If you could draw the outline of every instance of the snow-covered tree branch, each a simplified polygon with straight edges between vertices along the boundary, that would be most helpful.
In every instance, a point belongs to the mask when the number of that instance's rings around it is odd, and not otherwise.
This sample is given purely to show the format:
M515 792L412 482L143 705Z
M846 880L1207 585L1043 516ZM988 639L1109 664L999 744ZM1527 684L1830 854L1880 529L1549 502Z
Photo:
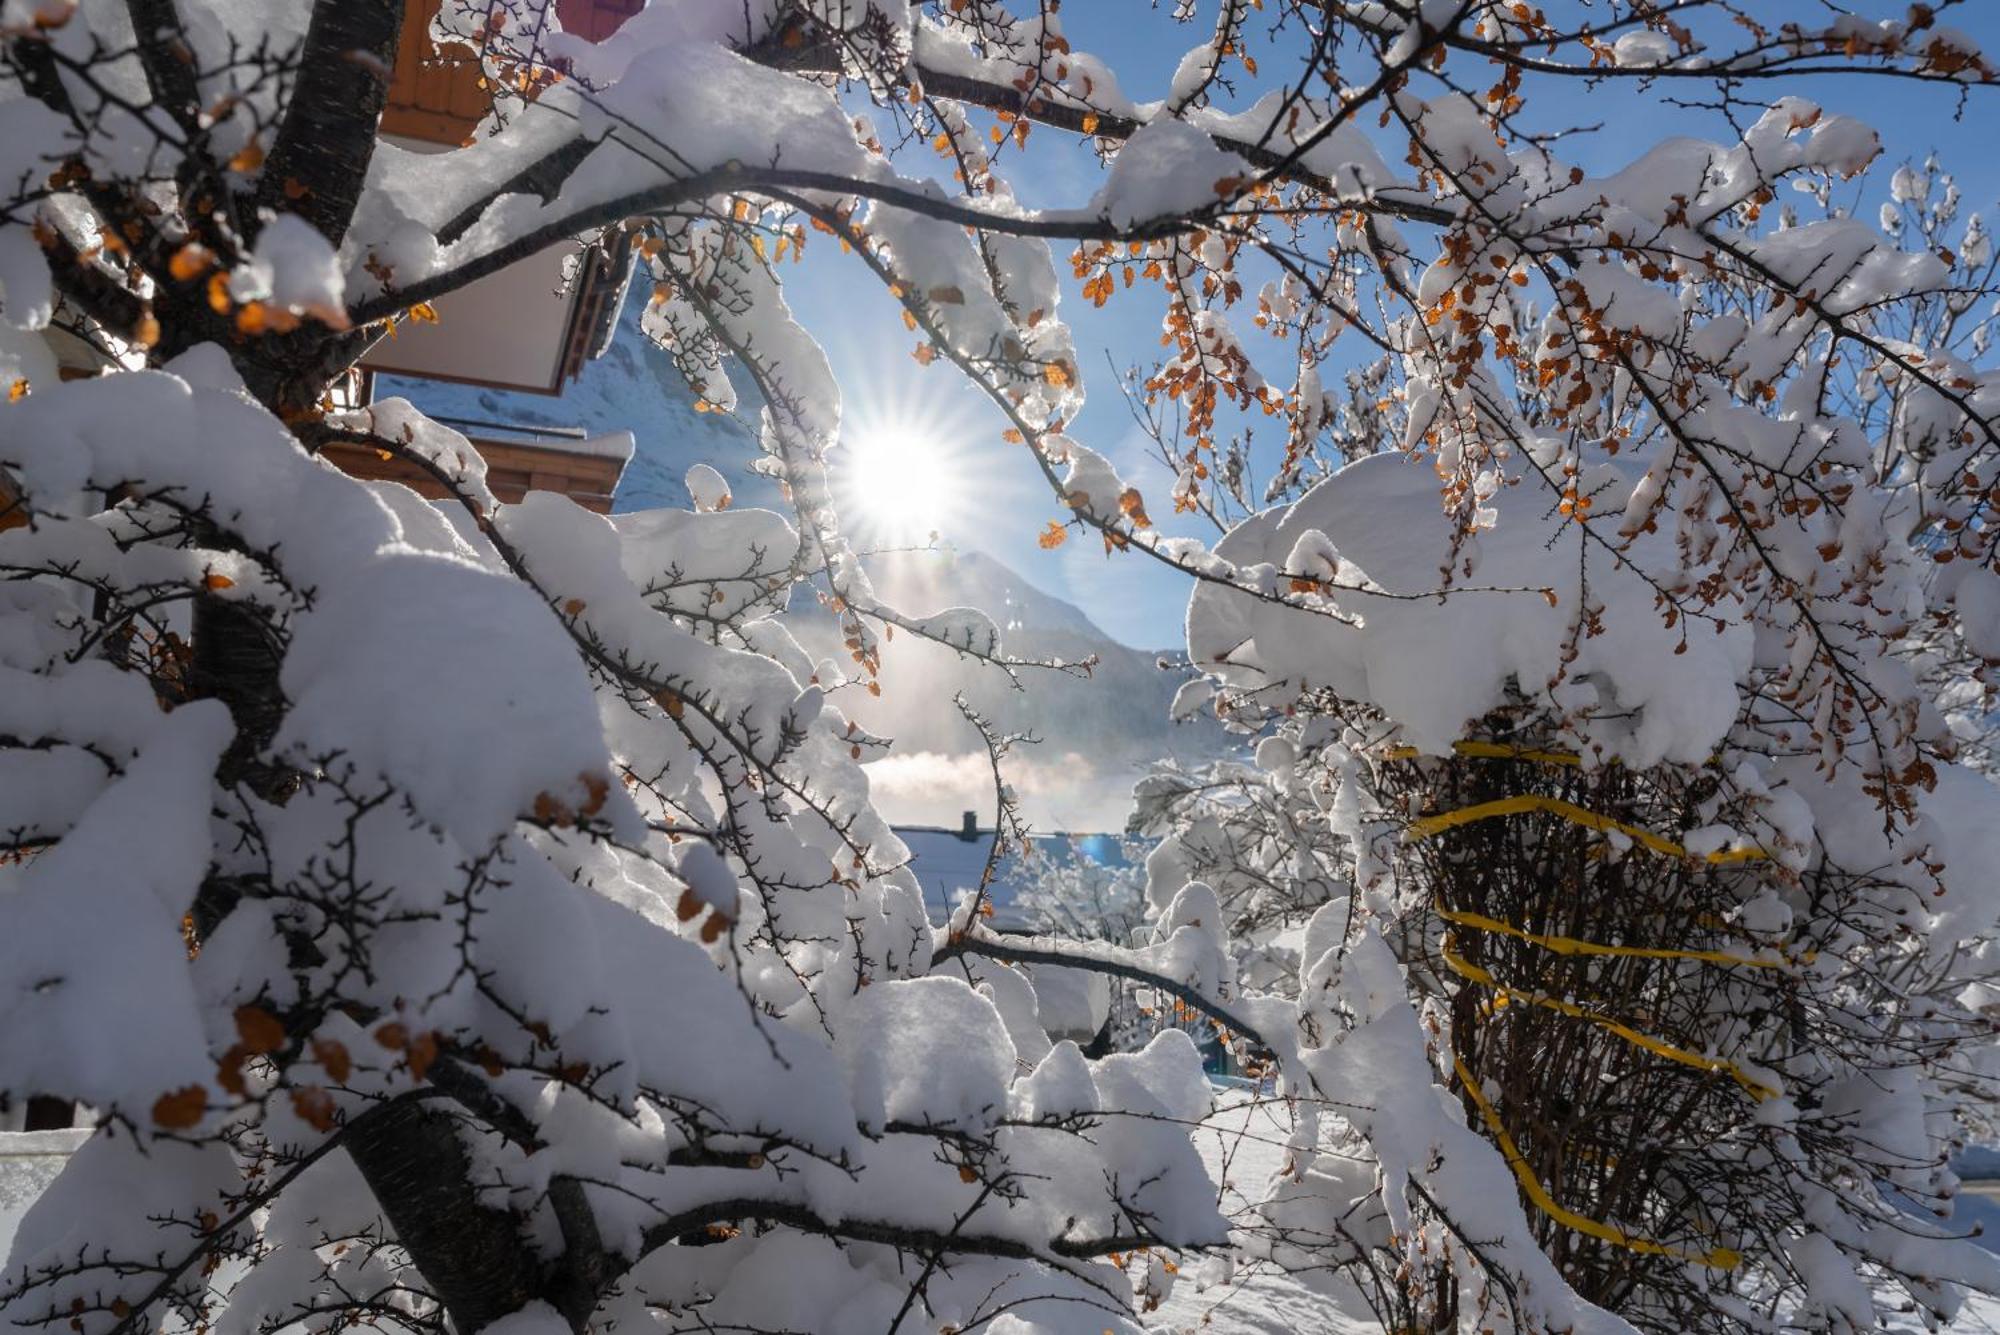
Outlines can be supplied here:
M1997 792L1975 769L2000 641L2000 381L1991 354L1994 247L1938 164L1896 168L1879 218L1850 208L1879 140L1831 103L1864 74L1989 117L1993 68L1940 2L1873 19L1832 4L1385 0L1176 6L1192 49L1157 72L1072 48L1057 7L984 0L655 0L599 41L565 31L554 0L445 0L422 7L438 58L477 64L485 114L466 145L419 154L381 129L411 0L0 0L0 1093L79 1101L94 1131L25 1220L0 1280L0 1319L29 1332L778 1330L1135 1332L1171 1280L1164 1254L1229 1249L1351 1273L1397 1330L1873 1329L1894 1294L1941 1320L2000 1273L1951 1226L1948 1151L1976 1129L1992 1085ZM863 769L885 746L842 713L900 630L1022 683L1089 662L1015 658L984 611L916 615L877 593L828 480L844 398L820 339L786 301L786 269L839 252L913 340L908 373L960 377L984 400L1011 464L1048 491L1047 547L1080 536L1187 577L1191 709L1258 738L1254 758L1146 781L1135 828L1154 840L1140 939L1005 938L967 909L936 924ZM484 276L574 240L636 256L645 327L713 410L753 384L760 459L787 510L737 509L714 470L689 477L693 508L605 518L544 490L504 503L470 441L401 400L349 402L346 377L369 349ZM1186 1033L1092 1059L1038 1026L1035 967L1124 978L1202 1013L1278 1084L1286 1168L1233 1219L1188 1137L1212 1098ZM1063 304L1154 301L1165 351L1131 386L1161 464L1153 506L1212 520L1216 541L1162 532L1141 489L1077 428L1086 378ZM1586 166L1533 115L1539 97L1640 84L1689 120L1612 170ZM1013 187L1048 152L1103 169L1074 200L1029 209ZM408 464L444 498L338 471L336 445ZM795 592L833 622L846 660L816 659L793 633Z

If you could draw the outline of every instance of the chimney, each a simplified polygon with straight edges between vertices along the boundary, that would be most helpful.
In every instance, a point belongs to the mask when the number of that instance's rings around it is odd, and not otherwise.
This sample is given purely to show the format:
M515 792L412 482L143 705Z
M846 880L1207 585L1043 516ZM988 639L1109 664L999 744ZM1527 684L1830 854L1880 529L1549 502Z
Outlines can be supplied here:
M968 810L962 813L962 822L958 837L967 842L975 842L979 836L979 832L976 812Z

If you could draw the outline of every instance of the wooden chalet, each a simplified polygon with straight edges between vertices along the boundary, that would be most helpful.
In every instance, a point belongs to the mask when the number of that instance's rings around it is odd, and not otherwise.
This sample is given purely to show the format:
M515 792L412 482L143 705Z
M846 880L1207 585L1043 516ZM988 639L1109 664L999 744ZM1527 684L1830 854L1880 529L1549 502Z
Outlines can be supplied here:
M432 303L438 322L405 322L364 357L361 401L372 398L375 372L557 395L612 339L631 269L629 249L563 244L534 255ZM478 61L462 50L439 52L428 32L441 0L411 0L407 7L382 125L384 139L409 152L441 152L465 144L491 105ZM599 513L606 511L633 444L628 432L590 438L584 432L498 422L445 420L466 436L488 461L488 482L501 500L515 502L528 490L558 490ZM556 0L563 30L600 42L641 9L645 0ZM400 481L434 500L443 494L425 474L371 450L333 446L326 454L354 477ZM65 379L97 374L103 363L95 349L60 331L50 331ZM25 521L5 478L0 476L0 529ZM564 269L572 259L580 260L574 277L566 283Z
M629 252L555 246L434 302L438 323L407 323L370 351L364 369L553 394L578 374L585 359L602 351L613 329L630 267ZM459 47L440 53L428 34L439 0L418 0L406 9L397 58L382 121L383 138L408 152L441 152L467 144L492 102L478 61ZM596 42L608 36L642 6L643 0L558 0L556 9L564 29ZM564 266L581 254L582 263L573 281L564 282Z
M394 338L378 342L361 364L370 385L378 372L558 395L579 374L585 360L603 353L613 335L631 267L631 254L623 247L561 245L528 258L434 302L437 323L404 322ZM463 50L438 51L428 33L439 0L419 0L407 7L382 126L385 140L411 152L440 152L466 144L492 103L479 63ZM561 491L594 510L605 511L632 446L628 434L585 440L584 433L525 427L503 422L446 421L469 437L488 462L488 480L502 500L513 501L528 489ZM564 31L601 42L643 7L644 0L557 0L556 10ZM413 469L381 459L371 451L333 449L328 456L355 476L396 479L434 497L437 488ZM565 266L578 260L575 275L565 282Z

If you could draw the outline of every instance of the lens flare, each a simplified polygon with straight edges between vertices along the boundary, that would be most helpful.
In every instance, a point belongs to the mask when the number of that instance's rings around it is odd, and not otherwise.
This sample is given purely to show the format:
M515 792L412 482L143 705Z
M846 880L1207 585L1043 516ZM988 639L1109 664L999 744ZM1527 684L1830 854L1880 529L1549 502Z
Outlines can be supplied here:
M837 463L844 493L846 518L859 535L872 542L903 545L919 543L948 534L963 505L964 493L941 441L911 425L895 423L860 432L843 442L844 460Z

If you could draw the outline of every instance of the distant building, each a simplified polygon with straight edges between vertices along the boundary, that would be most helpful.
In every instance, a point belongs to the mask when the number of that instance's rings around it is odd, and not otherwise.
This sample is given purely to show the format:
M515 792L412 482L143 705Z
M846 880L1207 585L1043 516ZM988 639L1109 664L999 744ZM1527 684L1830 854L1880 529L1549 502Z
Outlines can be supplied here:
M993 911L985 924L1004 934L1028 934L1056 927L1074 935L1077 924L1049 920L1060 908L1052 902L1029 903L1025 893L1040 885L1051 900L1047 873L1102 868L1113 871L1134 867L1119 839L1109 835L1032 834L1032 857L1013 852L1001 857L985 896ZM910 869L922 886L926 908L933 924L943 925L966 894L979 888L992 844L993 830L978 827L976 813L967 811L959 828L902 825L894 830L911 851ZM1098 1053L1105 1049L1114 1012L1125 999L1104 975L1066 968L1021 966L1034 980L1040 1025L1053 1041L1069 1040Z
M936 826L897 826L895 832L911 850L910 869L922 885L926 906L934 923L943 923L964 892L977 889L986 863L994 831L978 827L976 813L967 811L958 829ZM999 931L1013 933L1036 931L1040 926L1021 902L1021 893L1033 885L1041 867L1080 863L1110 868L1133 867L1120 838L1105 834L1031 834L1036 856L1032 859L1013 854L1002 857L987 895L994 911L987 923Z
M1151 928L1143 924L1143 896L1137 879L1140 867L1122 838L1107 834L1032 834L1033 856L1003 856L986 893L994 911L985 924L1003 934L1048 934L1141 946L1151 941ZM1179 1028L1190 1034L1211 1076L1234 1076L1238 1067L1209 1018L1168 994L1079 969L1021 966L1034 979L1040 1024L1053 1040L1071 1039L1095 1056L1118 1047L1138 1047L1165 1028ZM904 826L895 831L911 851L910 869L919 879L932 923L943 925L966 894L979 886L991 844L992 830L979 828L975 812L965 812L961 827Z

